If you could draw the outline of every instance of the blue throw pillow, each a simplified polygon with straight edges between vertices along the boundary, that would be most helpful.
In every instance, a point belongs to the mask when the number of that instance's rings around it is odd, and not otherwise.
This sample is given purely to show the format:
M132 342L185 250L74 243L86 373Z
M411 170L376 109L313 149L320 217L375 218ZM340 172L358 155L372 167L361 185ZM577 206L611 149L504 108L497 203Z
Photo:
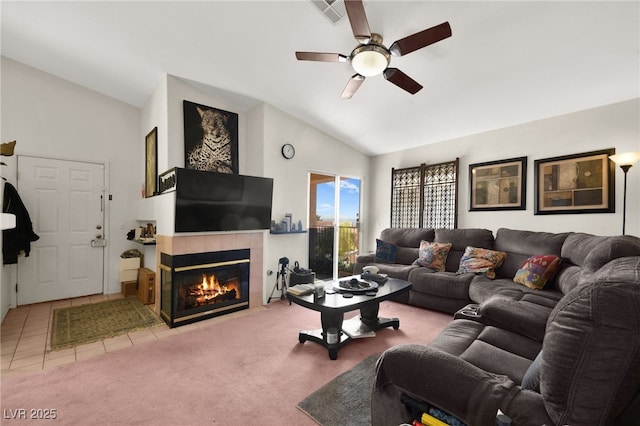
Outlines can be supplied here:
M523 378L521 388L527 390L531 390L540 393L540 369L542 361L542 349L536 357L529 367Z
M394 243L376 239L376 250L374 258L374 261L378 263L396 263L397 249L397 245Z

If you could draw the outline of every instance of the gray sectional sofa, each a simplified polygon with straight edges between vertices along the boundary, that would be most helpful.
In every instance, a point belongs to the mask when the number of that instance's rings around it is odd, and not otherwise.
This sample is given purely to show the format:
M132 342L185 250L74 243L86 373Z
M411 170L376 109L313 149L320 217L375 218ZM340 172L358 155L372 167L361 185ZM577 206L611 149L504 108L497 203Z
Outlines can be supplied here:
M450 325L430 344L401 345L385 351L378 363L372 398L372 424L377 425L410 423L412 418L401 399L403 395L428 407L441 410L470 425L493 425L498 408L511 417L516 425L550 425L635 424L640 416L640 239L632 236L596 236L583 233L551 233L504 229L495 233L481 229L436 230L412 229L385 229L379 238L397 244L396 263L377 263L373 254L359 256L355 269L358 274L364 266L374 264L384 273L409 280L414 285L405 302L426 308L457 313ZM563 259L560 268L541 291L512 281L516 272L530 256L552 254ZM476 246L507 253L492 280L483 274L455 273L467 246ZM415 264L421 240L452 243L443 272ZM474 303L472 316L461 314L461 308Z

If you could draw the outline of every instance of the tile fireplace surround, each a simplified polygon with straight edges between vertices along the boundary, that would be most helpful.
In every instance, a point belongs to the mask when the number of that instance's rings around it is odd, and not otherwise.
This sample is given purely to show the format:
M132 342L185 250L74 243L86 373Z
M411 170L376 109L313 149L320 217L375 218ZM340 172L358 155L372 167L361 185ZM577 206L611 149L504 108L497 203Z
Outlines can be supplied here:
M243 232L241 233L226 233L202 235L190 235L186 236L178 235L171 236L163 235L158 235L156 239L156 271L160 271L160 254L165 253L173 256L178 255L242 249L250 249L249 309L262 306L263 302L263 252L264 232ZM160 315L160 296L159 279L156 279L156 289L155 312Z

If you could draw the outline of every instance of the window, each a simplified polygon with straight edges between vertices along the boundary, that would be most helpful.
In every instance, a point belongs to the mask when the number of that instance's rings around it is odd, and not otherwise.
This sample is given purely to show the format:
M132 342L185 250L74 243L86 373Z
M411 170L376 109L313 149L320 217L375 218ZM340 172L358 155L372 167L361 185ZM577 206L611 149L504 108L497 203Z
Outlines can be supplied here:
M459 159L454 161L432 165L424 165L402 169L392 169L391 220L391 227L398 228L404 227L413 228L441 228L452 229L457 227L457 208L458 170Z

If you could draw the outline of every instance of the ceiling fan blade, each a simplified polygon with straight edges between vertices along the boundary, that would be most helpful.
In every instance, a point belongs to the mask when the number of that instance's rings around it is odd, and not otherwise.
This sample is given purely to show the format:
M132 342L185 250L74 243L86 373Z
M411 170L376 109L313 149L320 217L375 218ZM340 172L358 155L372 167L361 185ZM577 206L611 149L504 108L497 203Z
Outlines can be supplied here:
M397 68L387 68L383 73L385 79L389 81L399 87L412 94L416 93L424 87L418 83Z
M371 37L371 33L362 0L344 0L346 10L354 36L361 44L367 44Z
M336 53L307 52L296 52L296 58L299 60L317 61L324 62L347 62L347 57L344 55Z
M449 37L452 35L451 28L448 22L445 22L441 24L427 29L396 41L390 46L389 51L395 56L400 56L405 55L414 51L420 49Z
M354 74L347 84L341 95L341 99L350 99L355 93L365 80L365 77L359 74Z

